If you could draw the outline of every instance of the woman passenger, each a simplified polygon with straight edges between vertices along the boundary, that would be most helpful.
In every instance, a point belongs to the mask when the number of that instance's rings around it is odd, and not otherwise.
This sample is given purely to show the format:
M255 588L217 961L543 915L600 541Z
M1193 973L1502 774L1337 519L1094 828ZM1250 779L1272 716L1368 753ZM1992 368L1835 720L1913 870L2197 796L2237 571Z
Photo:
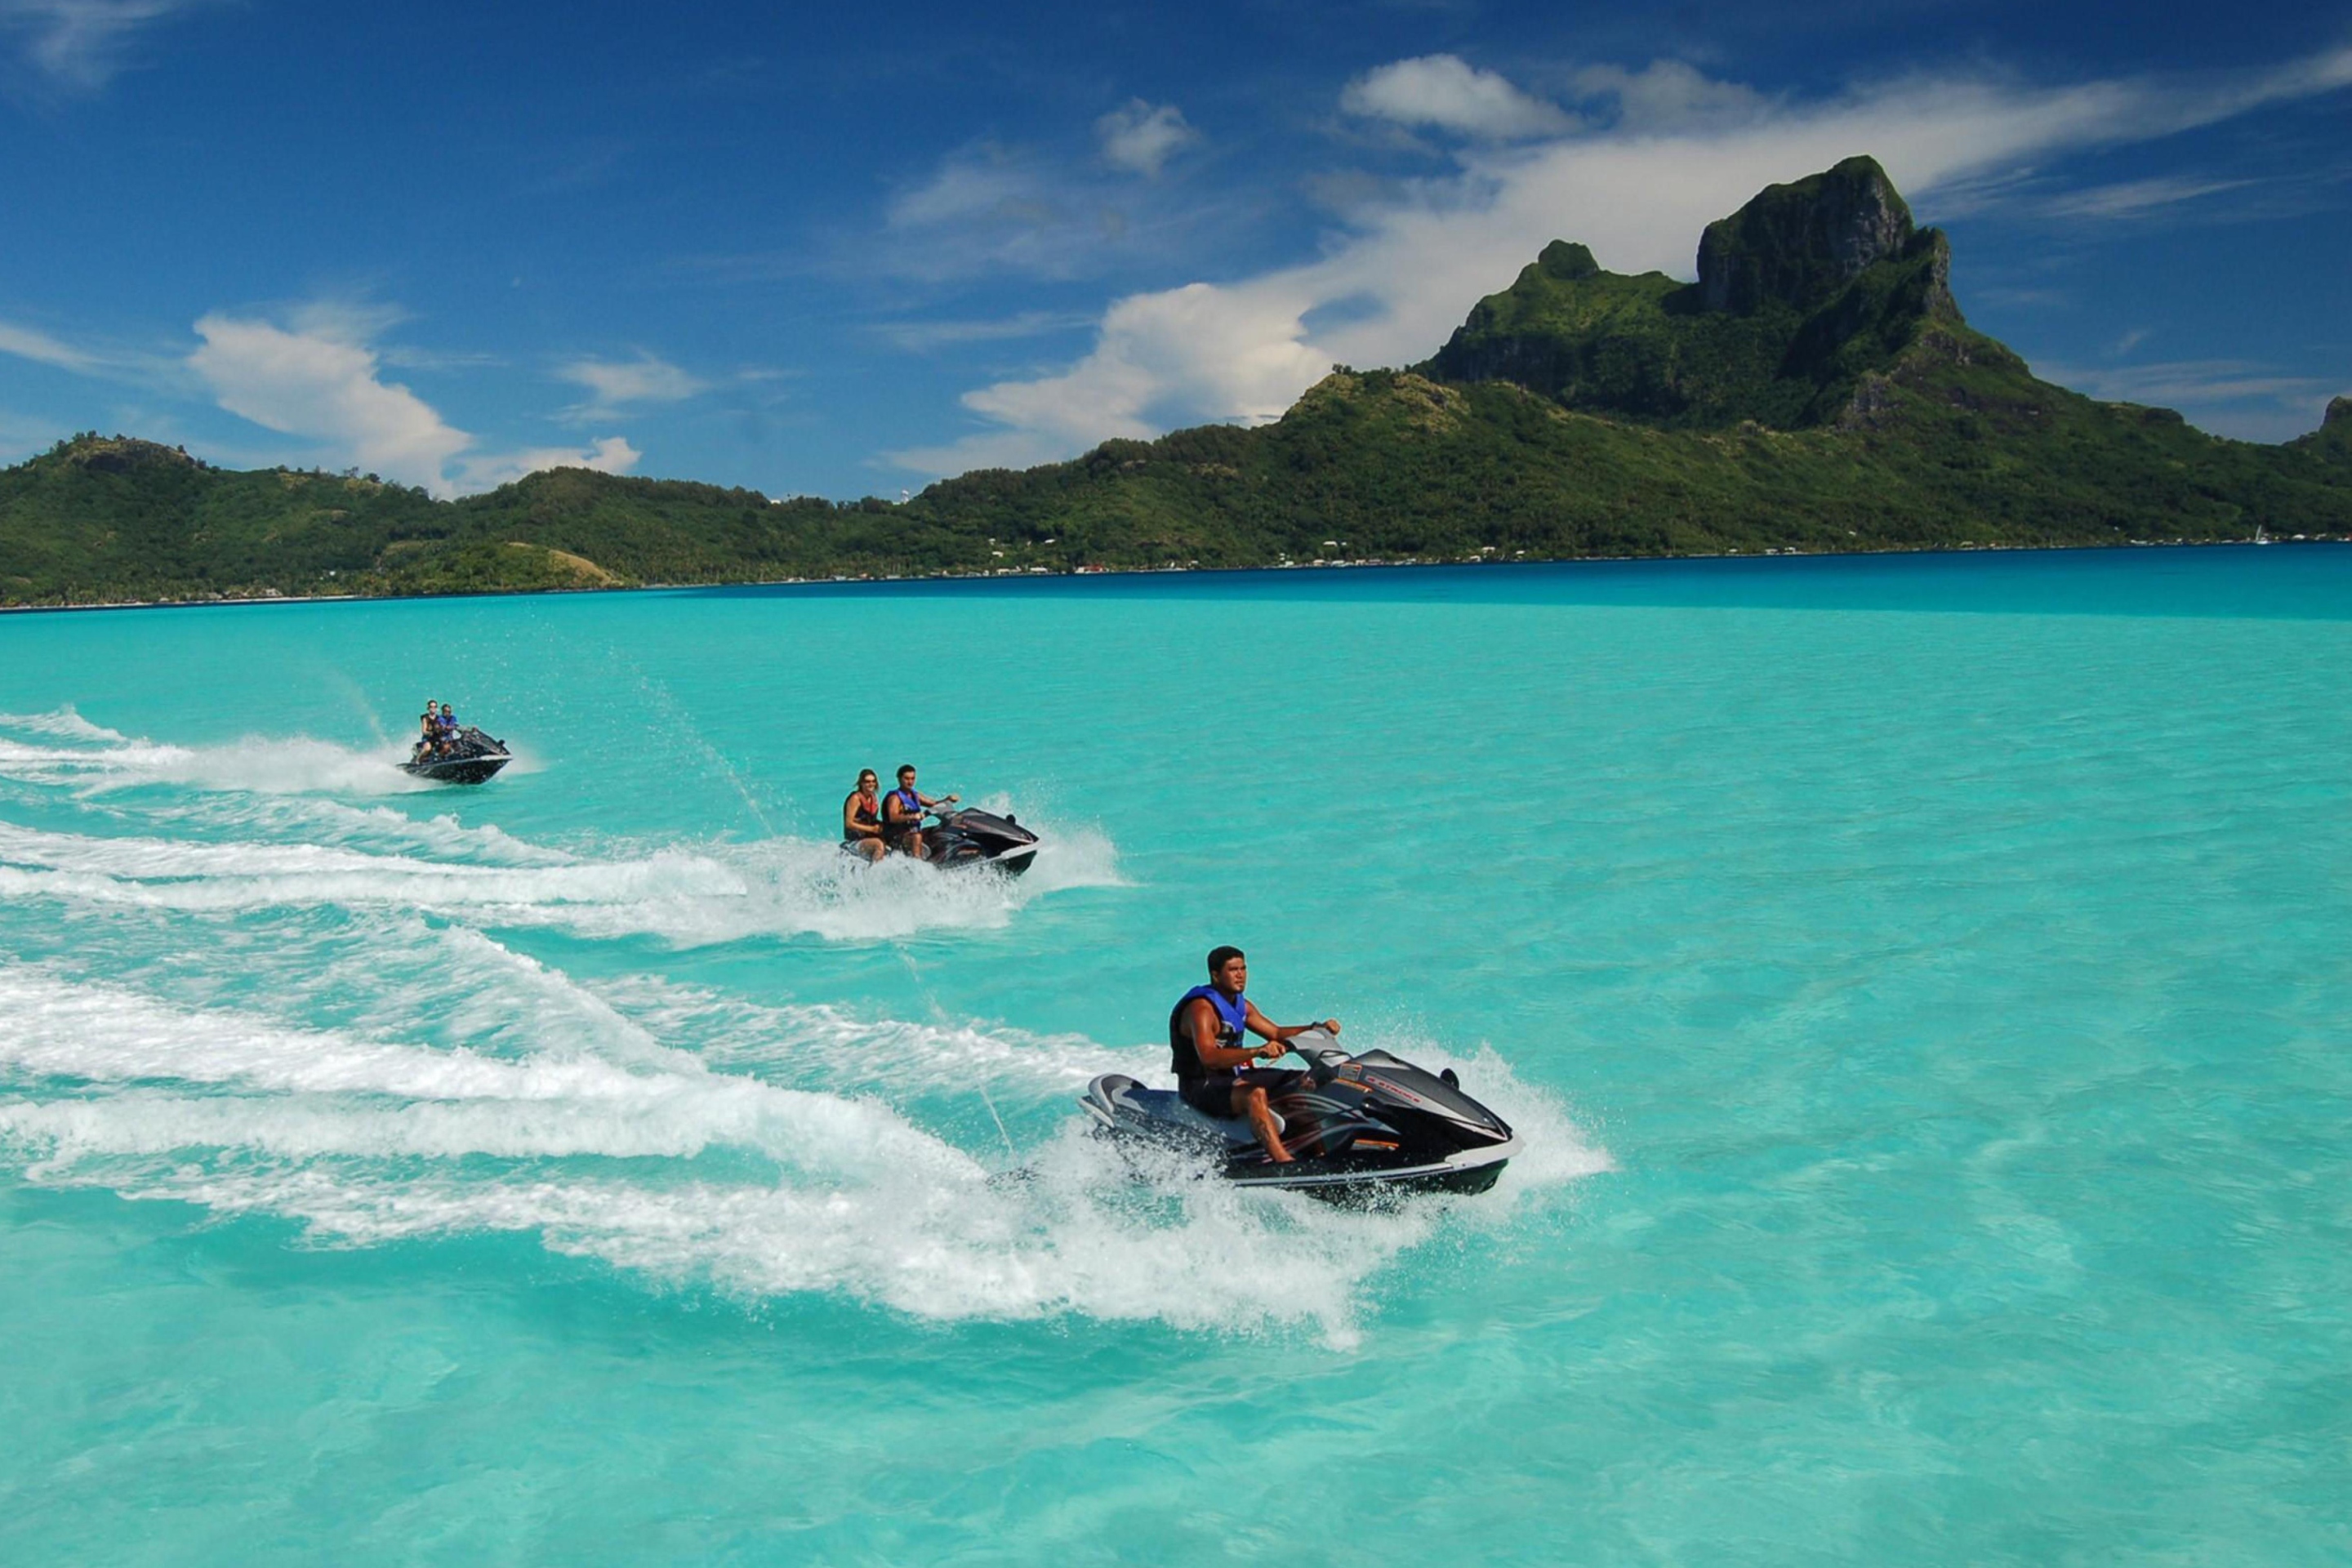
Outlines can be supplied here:
M843 807L844 847L877 863L887 854L878 795L878 775L869 768L859 773L856 788L845 800Z

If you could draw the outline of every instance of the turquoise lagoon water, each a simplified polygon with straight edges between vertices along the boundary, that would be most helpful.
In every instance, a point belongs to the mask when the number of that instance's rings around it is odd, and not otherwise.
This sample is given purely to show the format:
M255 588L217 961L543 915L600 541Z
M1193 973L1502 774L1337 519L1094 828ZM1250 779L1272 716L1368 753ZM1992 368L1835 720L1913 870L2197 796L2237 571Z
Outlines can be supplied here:
M214 609L0 619L0 1552L7 1563L2336 1563L2352 1548L2352 548L2305 548L1263 575ZM1278 1019L1339 1013L1351 1040L1455 1066L1529 1145L1492 1194L1369 1215L1175 1178L1139 1184L1075 1129L1073 1095L1100 1069L1159 1070L1167 1005L1218 941L1251 950L1255 996ZM1008 801L1051 840L1025 882L844 868L831 826L855 769L906 760L933 790ZM427 695L510 738L524 761L480 791L415 788L389 764Z

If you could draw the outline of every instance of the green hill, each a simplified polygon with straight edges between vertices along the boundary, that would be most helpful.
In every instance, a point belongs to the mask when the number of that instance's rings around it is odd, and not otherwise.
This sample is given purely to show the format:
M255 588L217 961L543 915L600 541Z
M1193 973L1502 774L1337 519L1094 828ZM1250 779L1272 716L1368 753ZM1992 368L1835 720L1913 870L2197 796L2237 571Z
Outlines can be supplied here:
M1701 237L1697 282L1605 273L1584 247L1556 240L1423 363L1407 370L1335 370L1272 426L1183 429L1151 442L1111 441L1068 463L970 474L934 485L907 504L770 500L753 491L561 469L451 503L354 474L220 471L153 443L84 435L0 476L0 602L47 604L324 592L418 593L1110 566L1248 565L1326 559L1441 560L2235 539L2255 532L2352 535L2352 400L2337 399L2320 431L2276 447L2208 437L2167 410L2096 402L2035 378L2016 353L1969 327L1949 289L1949 243L1919 227L1877 163L1858 157L1801 182L1770 188Z

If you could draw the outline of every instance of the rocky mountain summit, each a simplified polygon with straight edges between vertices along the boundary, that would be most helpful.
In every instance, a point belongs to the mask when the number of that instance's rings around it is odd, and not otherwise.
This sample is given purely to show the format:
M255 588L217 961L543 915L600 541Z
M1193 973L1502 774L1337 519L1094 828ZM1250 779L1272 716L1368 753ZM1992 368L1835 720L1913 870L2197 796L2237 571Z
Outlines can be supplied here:
M161 444L118 434L110 438L92 431L77 435L51 455L60 461L94 471L110 473L129 473L143 468L175 468L194 470L204 466L182 447L166 447Z
M1945 258L1927 309L1958 315L1948 292L1948 246L1939 230L1916 230L1912 213L1875 159L1858 155L1799 183L1769 186L1734 215L1708 225L1701 236L1697 259L1699 294L1705 310L1747 315L1778 304L1806 311L1827 302L1874 266L1933 250Z
M1604 272L1584 246L1554 241L1507 291L1483 300L1423 371L1444 380L1513 382L1580 410L1672 427L1722 428L1748 421L1781 430L1869 420L1880 411L1885 392L1864 386L1867 376L1895 373L1908 352L1925 347L1945 357L2024 366L2000 345L1969 332L1949 289L1949 244L1940 230L1916 228L1908 207L1874 159L1855 156L1805 180L1772 187L1703 231L1692 285L1656 272L1630 277Z

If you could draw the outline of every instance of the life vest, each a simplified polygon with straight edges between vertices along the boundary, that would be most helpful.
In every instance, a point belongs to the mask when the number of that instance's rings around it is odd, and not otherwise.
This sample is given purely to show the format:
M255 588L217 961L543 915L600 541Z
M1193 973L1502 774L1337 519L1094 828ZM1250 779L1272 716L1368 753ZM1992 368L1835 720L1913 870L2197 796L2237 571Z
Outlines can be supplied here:
M885 798L898 803L903 814L894 821L888 818L886 812L882 826L887 836L896 844L919 829L923 808L919 795L911 789L896 789Z
M853 791L844 804L849 808L851 821L857 826L880 826L878 802L871 805L866 803L861 792Z
M1241 995L1229 998L1213 985L1194 986L1177 1002L1170 1016L1170 1040L1172 1069L1180 1079L1206 1078L1214 1071L1232 1072L1234 1068L1213 1069L1201 1061L1194 1043L1191 1024L1191 1005L1197 999L1209 999L1220 1020L1216 1044L1228 1049L1240 1047L1247 1017L1247 1004Z

